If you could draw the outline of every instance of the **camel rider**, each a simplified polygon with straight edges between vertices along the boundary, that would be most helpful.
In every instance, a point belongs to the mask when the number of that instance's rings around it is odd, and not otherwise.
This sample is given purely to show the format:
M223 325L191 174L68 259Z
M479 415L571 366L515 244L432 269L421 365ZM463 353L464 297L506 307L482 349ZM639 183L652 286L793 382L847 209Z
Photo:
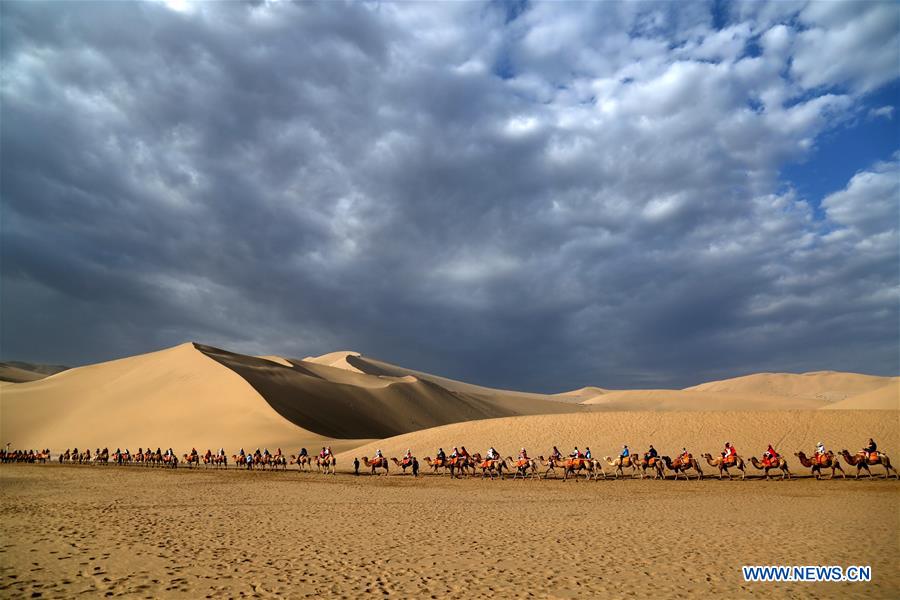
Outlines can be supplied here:
M459 454L461 457L466 458L466 459L471 458L470 455L465 447L466 446L461 446L461 448Z
M408 464L412 462L412 457L411 450L412 449L408 448L405 455L404 456L404 462Z
M495 460L499 458L499 455L493 446L488 450L487 455L487 460Z
M440 461L442 464L446 462L446 454L441 447L439 449L436 456L438 461Z
M379 449L377 449L375 454L375 458L378 459L383 459L383 455L381 450Z
M239 452L239 456L243 457L245 455L245 451L242 447Z
M576 459L581 458L581 453L578 448L579 447L575 446L573 451L570 453L569 457L573 459Z
M529 460L525 447L522 447L519 454L519 459L522 460Z
M724 464L725 463L732 462L736 462L736 451L734 447L730 442L726 442L725 449L722 454Z
M779 455L776 451L771 444L769 444L764 456L768 459L770 463L778 461Z
M333 453L331 448L329 447L331 446L327 446L326 449L326 458L331 458L333 457Z
M308 452L306 448L304 447L300 449L299 456L300 458L308 456Z
M562 457L561 453L558 449L557 446L553 446L553 450L551 454L551 458L558 461L562 459Z
M457 447L454 447L452 452L451 453L450 458L452 459L456 459L460 455Z
M592 459L592 455L591 451L589 447L586 447L584 453L584 458L590 460Z
M816 455L817 459L820 456L825 456L827 453L823 442L819 441L816 447Z
M689 454L685 447L683 447L682 451L678 458L682 462L686 462L688 458Z
M872 456L877 455L877 445L873 439L869 438L867 446L863 448L862 453L864 454L867 461L871 459Z
M645 460L649 463L651 459L655 459L658 458L658 454L655 448L651 444L648 450L644 456Z
M619 458L623 465L625 460L626 459L630 457L630 451L627 445L623 445L623 448L621 452Z

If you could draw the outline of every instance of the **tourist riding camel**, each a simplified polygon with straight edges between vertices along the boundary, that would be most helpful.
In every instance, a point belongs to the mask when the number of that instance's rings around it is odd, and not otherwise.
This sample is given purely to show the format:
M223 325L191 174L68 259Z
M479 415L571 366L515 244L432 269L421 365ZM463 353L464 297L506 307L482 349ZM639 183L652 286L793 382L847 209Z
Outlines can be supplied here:
M877 455L877 445L873 439L869 437L868 444L860 451L864 455L867 461L870 461L873 455Z
M560 451L558 450L557 446L553 446L552 453L551 451L550 458L557 461L558 461L562 459L562 455Z
M592 460L592 455L591 451L589 447L586 447L584 453L584 458L590 460Z

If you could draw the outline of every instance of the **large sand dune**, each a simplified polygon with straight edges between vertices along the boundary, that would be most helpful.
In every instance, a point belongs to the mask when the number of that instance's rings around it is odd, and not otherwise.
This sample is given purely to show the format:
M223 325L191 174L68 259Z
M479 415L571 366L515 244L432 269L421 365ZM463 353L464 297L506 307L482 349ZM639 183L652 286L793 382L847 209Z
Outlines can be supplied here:
M326 438L302 428L281 417L244 379L209 358L189 343L162 351L69 370L39 381L4 386L0 392L0 433L2 440L20 448L50 446L52 451L67 447L105 447L172 446L180 452L195 446L202 449L224 446L231 452L246 444L290 448L302 443L312 445Z
M696 455L706 451L715 455L727 441L731 441L743 457L760 456L770 442L786 456L794 469L799 468L794 452L801 449L809 454L818 441L823 441L827 447L836 451L846 448L854 452L863 446L869 437L874 437L882 449L900 459L900 411L851 410L839 411L793 411L620 412L529 416L450 425L404 435L367 444L338 457L346 465L355 456L371 456L378 447L388 456L400 456L408 447L420 457L433 456L440 446L449 451L454 445L465 445L469 451L485 453L492 445L505 456L516 454L523 445L532 456L547 455L554 444L567 454L574 446L591 448L595 457L616 456L624 444L636 451L645 451L651 443L662 454L675 455L684 447Z
M291 366L199 345L200 350L241 376L285 418L308 429L330 437L345 438L380 438L450 423L517 415L583 411L581 407L554 401L551 397L496 390L452 382L449 389L444 385L448 380L361 358L354 353L342 352L304 360L287 359Z

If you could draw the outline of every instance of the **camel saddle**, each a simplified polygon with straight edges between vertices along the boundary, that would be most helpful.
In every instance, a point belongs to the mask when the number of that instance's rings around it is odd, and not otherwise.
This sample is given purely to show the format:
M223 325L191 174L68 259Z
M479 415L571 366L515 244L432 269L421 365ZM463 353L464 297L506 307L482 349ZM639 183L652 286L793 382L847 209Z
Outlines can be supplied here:
M485 459L481 464L481 468L488 469L486 468L491 468L492 466L493 461L488 459Z
M528 460L526 459L519 459L515 465L519 468L526 467L528 464Z
M816 454L813 463L821 465L827 465L832 457L827 454Z
M736 462L736 456L728 456L723 459L723 464L726 465L734 465Z
M768 467L776 467L779 465L780 459L779 457L763 457L762 462L763 466Z
M658 458L652 457L650 459L649 457L648 464L650 466L652 466L656 463L657 459Z

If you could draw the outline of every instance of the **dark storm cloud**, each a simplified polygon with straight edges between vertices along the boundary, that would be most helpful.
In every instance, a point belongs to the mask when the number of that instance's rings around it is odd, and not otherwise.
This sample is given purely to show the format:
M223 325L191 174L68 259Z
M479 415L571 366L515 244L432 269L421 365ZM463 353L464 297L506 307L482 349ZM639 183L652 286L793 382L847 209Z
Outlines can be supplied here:
M194 340L240 351L298 356L349 347L393 362L487 384L550 391L582 386L680 385L757 370L837 369L896 374L898 359L898 159L888 156L822 202L821 214L777 179L782 162L808 153L820 134L869 110L864 93L896 77L881 59L861 65L853 53L897 44L897 33L877 24L896 15L896 6L873 4L846 19L815 5L767 5L732 17L717 31L709 7L697 3L676 15L659 4L530 4L511 12L500 3L387 4L337 3L205 3L177 10L163 3L3 3L2 8L2 356L78 364ZM851 54L829 58L830 86L809 65L818 48L840 42Z

